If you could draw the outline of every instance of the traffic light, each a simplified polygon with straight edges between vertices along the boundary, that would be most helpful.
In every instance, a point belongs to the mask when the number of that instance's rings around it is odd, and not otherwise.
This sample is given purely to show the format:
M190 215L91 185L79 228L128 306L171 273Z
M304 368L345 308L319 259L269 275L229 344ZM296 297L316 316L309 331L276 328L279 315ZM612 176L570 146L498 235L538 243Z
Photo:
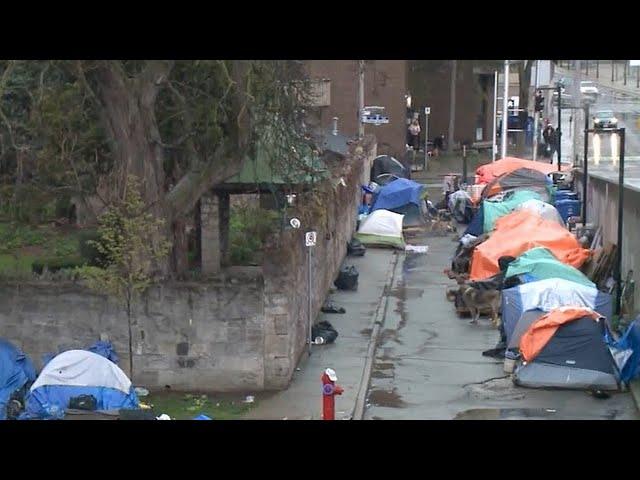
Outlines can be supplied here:
M538 112L542 112L544 109L544 97L540 96L542 95L537 95L535 99L535 111Z

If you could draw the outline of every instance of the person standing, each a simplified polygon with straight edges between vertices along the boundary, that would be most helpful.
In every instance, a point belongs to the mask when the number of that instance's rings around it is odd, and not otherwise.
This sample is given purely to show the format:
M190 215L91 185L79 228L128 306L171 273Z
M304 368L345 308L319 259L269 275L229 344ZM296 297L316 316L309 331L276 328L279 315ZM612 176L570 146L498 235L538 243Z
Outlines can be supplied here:
M413 153L413 163L415 163L415 159L416 153L420 148L420 135L421 129L418 120L414 119L411 123L408 128L410 137L410 142L409 144L412 149Z
M556 143L557 139L556 131L551 124L547 122L547 124L543 132L543 137L545 144L545 156L550 159L550 163L553 163L553 156L557 147Z

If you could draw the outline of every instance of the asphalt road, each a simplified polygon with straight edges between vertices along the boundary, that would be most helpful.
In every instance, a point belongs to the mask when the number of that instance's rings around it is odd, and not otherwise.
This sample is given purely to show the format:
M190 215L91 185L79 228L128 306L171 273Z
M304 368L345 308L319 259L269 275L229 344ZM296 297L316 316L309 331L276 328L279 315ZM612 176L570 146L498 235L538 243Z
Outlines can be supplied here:
M625 185L640 190L640 95L619 92L596 82L600 94L595 104L590 107L590 116L601 110L612 110L618 120L619 127L625 127ZM617 183L618 179L619 138L618 134L604 133L590 135L588 155L589 171L594 174L611 180ZM563 110L562 134L562 145L563 159L573 159L573 129L569 119L573 113L569 110ZM583 143L581 139L577 146L580 162L583 156ZM557 125L556 113L552 112L553 124ZM581 129L585 121L580 117ZM590 119L590 129L594 124Z

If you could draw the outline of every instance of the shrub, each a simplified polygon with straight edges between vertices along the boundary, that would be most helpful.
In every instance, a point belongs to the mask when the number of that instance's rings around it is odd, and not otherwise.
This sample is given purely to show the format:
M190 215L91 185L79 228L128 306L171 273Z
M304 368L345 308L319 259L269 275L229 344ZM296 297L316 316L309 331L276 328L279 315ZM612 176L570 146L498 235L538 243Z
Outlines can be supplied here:
M100 240L100 236L98 232L94 230L88 230L79 234L79 248L80 256L85 260L87 265L97 267L105 267L107 262L105 255L101 253L93 242L97 242Z
M77 256L71 256L60 258L41 258L37 259L32 262L32 272L38 275L42 275L46 267L49 272L56 272L62 270L79 268L87 263L82 257L75 255Z

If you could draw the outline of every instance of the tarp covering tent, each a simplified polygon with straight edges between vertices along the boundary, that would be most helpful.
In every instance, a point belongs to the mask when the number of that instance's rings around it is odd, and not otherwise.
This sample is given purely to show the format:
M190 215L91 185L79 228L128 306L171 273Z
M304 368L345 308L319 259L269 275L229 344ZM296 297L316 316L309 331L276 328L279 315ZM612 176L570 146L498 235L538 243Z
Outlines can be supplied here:
M379 155L374 160L370 172L370 180L381 185L386 184L395 177L400 178L408 178L410 173L406 167L401 162L389 155Z
M600 315L590 309L571 307L562 307L549 312L533 323L520 339L520 349L524 362L514 372L514 383L523 387L607 390L617 390L619 386L615 362L605 341L606 326Z
M366 217L355 236L362 244L369 246L389 246L399 248L404 248L405 246L402 229L404 216L387 210L376 210Z
M55 407L59 410L64 410L68 408L70 400L81 395L93 395L97 401L96 410L105 410L132 409L138 408L138 401L132 383L126 375L116 364L104 357L95 353L84 350L69 350L58 355L47 364L31 387L26 401L24 418L47 418L50 407Z
M541 200L552 201L552 179L544 174L536 170L521 168L505 174L493 180L486 186L482 192L481 198L486 199L507 191L524 189L539 192Z
M512 212L513 210L524 202L534 199L540 200L540 195L536 192L528 190L509 191L500 201L492 201L488 199L482 203L484 209L483 232L490 232L493 230L496 220Z
M8 341L0 338L0 420L5 420L7 416L6 408L12 395L36 379L36 371L30 359L18 348Z
M383 209L404 215L403 222L405 226L420 225L424 224L424 217L422 213L425 204L424 197L426 193L426 189L424 185L407 179L401 178L381 187L375 199L375 203L372 207L372 211Z
M531 199L523 202L513 209L517 211L522 210L527 210L537 214L543 218L549 220L558 222L560 225L564 226L564 222L558 210L552 205L537 199Z
M513 262L509 266L506 273L506 278L514 276L527 274L537 280L541 280L555 278L567 280L592 288L597 287L587 276L575 267L566 264L557 259L549 249L542 247L537 247L529 250L521 255Z
M506 157L496 161L476 168L477 183L483 183L487 184L496 178L500 176L518 169L525 168L535 170L546 175L557 171L557 166L546 163L512 157Z
M463 235L470 235L478 237L484 233L484 201L480 205L468 226Z
M608 342L613 351L624 352L628 354L622 362L622 365L618 365L620 373L620 380L627 383L640 377L640 316L629 325L629 326L623 335L616 341L612 340L610 335L608 335Z
M590 251L582 248L575 237L567 230L556 223L544 219L528 211L518 211L509 214L501 218L496 222L495 229L490 238L475 248L472 259L470 276L471 280L480 280L490 277L499 272L498 259L503 256L517 257L529 250L536 247L546 247L562 262L578 268L590 257Z
M545 313L564 306L575 306L589 308L607 319L611 319L613 311L612 296L600 291L594 287L578 284L572 281L558 278L551 278L519 285L502 291L502 320L509 348L518 347L520 337L532 322ZM529 313L534 310L534 315Z

